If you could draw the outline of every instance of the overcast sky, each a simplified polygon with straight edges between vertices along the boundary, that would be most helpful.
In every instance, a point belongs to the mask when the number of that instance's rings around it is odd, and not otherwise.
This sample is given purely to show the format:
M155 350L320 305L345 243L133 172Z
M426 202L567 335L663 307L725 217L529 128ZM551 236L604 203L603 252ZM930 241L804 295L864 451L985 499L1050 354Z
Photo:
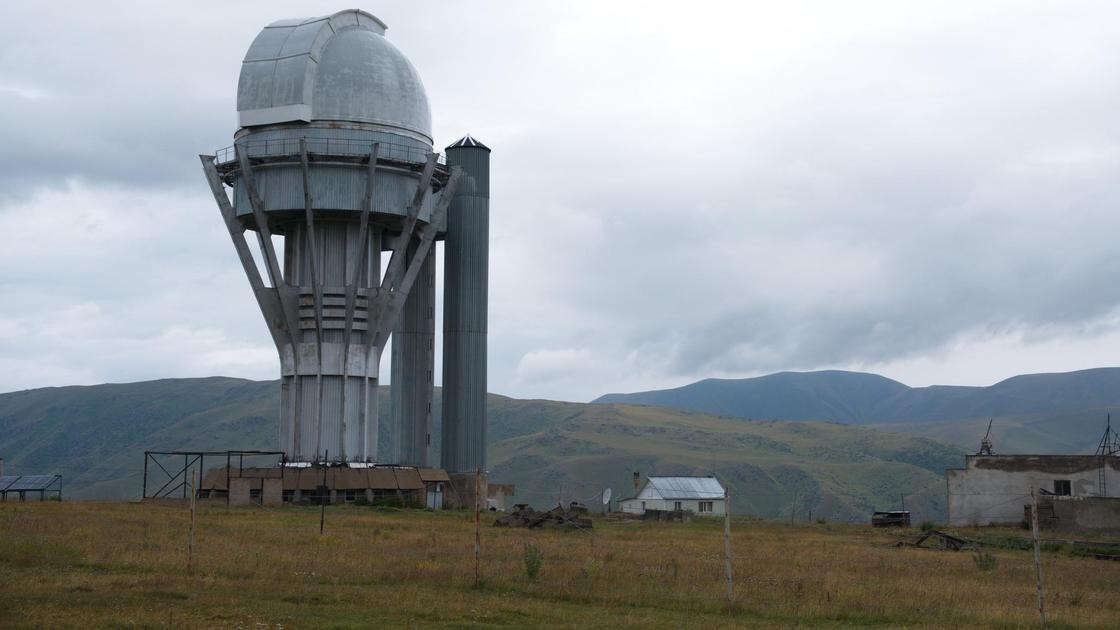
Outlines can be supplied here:
M429 93L437 147L469 132L492 147L490 390L513 396L587 400L607 392L658 388L709 378L828 368L872 370L912 385L992 383L1015 374L1120 365L1120 6L1113 2L812 3L410 2L361 4L388 24L388 36L417 66ZM269 380L279 375L276 355L195 157L231 143L240 59L260 27L276 19L326 14L350 5L274 1L253 3L6 2L0 11L0 390L219 374Z

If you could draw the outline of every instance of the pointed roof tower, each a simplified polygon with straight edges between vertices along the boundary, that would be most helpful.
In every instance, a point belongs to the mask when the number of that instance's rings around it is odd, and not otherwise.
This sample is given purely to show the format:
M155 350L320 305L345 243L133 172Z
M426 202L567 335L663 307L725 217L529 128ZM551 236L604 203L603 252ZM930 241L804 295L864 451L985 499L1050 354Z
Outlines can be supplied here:
M478 148L488 151L490 151L489 147L478 141L470 135L468 134L456 141L446 147L446 149L459 148L465 147Z

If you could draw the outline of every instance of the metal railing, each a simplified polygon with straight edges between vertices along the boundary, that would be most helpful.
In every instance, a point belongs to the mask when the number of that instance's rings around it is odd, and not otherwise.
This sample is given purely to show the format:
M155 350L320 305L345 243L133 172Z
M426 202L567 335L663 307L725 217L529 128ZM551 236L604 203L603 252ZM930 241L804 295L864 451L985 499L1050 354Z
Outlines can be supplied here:
M215 162L217 166L237 162L235 147L240 147L251 158L267 157L299 156L301 138L280 138L278 139L250 140L238 142L234 145L217 150ZM309 154L346 157L357 157L368 156L373 142L367 139L348 139L313 137L304 137ZM379 159L401 162L422 163L426 161L429 150L413 146L381 141L379 145ZM438 159L438 163L445 164L447 159L441 154Z

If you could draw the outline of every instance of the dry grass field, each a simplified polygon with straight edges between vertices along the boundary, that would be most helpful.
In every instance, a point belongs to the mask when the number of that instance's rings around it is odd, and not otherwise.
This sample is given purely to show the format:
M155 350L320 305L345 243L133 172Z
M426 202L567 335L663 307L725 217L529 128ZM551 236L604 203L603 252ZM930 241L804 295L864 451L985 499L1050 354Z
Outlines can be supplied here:
M730 610L724 598L721 528L717 521L697 521L687 524L597 522L593 533L523 530L482 526L482 585L474 587L473 521L465 514L343 506L327 508L326 535L319 535L317 508L264 509L199 506L194 572L186 571L187 510L177 505L113 503L10 503L0 504L0 625L7 627L224 627L228 628L433 627L644 627L737 626L1028 627L1037 624L1032 555L1020 550L994 550L995 567L981 568L970 552L947 552L893 547L901 533L851 525L778 523L736 519L732 526L736 594ZM1053 551L1043 554L1048 613L1053 627L1116 627L1120 620L1120 564ZM529 542L544 552L538 576L527 579L523 552Z

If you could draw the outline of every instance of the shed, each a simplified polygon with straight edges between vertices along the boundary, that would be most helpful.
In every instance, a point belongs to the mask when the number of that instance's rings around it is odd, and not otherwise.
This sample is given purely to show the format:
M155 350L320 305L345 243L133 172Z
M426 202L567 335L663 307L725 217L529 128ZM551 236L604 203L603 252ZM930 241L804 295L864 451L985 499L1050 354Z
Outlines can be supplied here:
M516 491L515 484L509 484L487 483L487 506L489 510L496 511L506 511L506 499L514 495Z
M648 510L679 511L689 511L701 516L723 516L726 510L726 491L715 477L692 477L688 476L656 477L650 476L635 497L620 500L619 507L623 513L643 514Z
M450 478L446 471L442 469L420 468L418 471L419 476L425 487L425 505L431 509L442 509L443 505L443 493L445 488L450 482Z

